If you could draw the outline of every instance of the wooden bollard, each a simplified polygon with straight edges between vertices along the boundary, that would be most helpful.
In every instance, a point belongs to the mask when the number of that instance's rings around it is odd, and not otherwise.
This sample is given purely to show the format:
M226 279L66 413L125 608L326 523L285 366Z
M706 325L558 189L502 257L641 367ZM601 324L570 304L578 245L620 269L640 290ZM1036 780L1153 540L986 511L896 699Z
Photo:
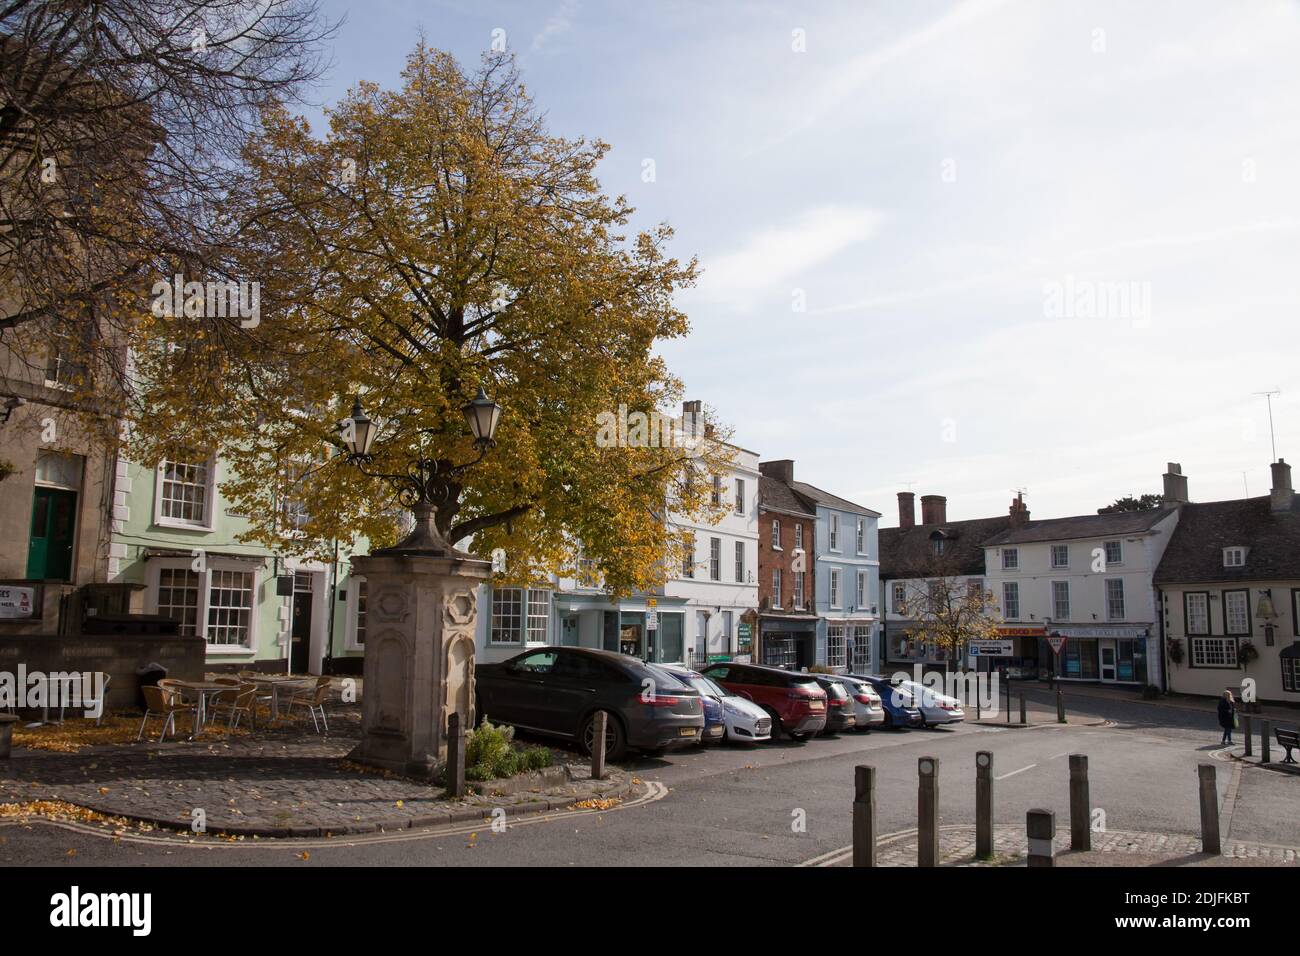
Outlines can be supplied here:
M976 859L990 859L994 854L993 816L993 773L994 759L991 751L979 751L976 755Z
M1241 719L1245 750L1244 757L1253 757L1252 718L1248 715L1242 714Z
M1271 743L1270 739L1271 723L1268 719L1261 719L1260 723L1261 727L1260 741L1261 745L1261 753L1260 758L1262 763L1266 764L1271 762Z
M1028 844L1027 866L1032 867L1055 867L1053 843L1056 829L1054 812L1046 809L1032 809L1027 812L1026 821L1026 828Z
M593 737L591 749L591 775L593 779L600 780L605 778L606 735L608 715L604 710L599 710L593 717Z
M1019 698L1020 724L1023 725L1027 725L1027 707L1025 693L1020 693Z
M453 712L448 716L447 727L447 747L446 788L449 796L457 799L464 796L466 788L465 773L465 735L459 712Z
M1006 723L1011 724L1012 695L1010 681L1006 680Z
M1201 831L1203 852L1216 855L1221 853L1219 813L1216 779L1216 767L1209 763L1200 763L1198 767Z
M877 842L875 804L875 767L860 765L855 768L855 795L852 815L853 867L875 867L877 863Z
M1088 757L1082 754L1070 754L1069 759L1070 781L1069 785L1071 832L1071 849L1077 851L1091 850L1091 832L1090 821L1091 813L1088 774Z
M1056 691L1057 717L1058 723L1067 723L1066 719L1065 708L1061 686L1058 684Z
M939 758L924 756L918 759L919 778L918 799L918 867L933 867L938 865L939 857L939 793L938 784Z

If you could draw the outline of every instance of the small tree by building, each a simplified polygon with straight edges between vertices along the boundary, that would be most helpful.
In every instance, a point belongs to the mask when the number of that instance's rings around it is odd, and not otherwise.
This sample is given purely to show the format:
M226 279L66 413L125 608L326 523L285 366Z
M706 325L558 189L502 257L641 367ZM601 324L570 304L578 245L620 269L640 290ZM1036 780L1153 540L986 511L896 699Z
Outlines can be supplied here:
M924 578L907 584L905 594L906 615L913 622L907 631L910 639L932 645L941 651L945 660L956 659L960 668L964 648L970 641L994 639L998 636L997 604L993 593L985 589L981 583L966 576L955 574L941 562L935 561Z

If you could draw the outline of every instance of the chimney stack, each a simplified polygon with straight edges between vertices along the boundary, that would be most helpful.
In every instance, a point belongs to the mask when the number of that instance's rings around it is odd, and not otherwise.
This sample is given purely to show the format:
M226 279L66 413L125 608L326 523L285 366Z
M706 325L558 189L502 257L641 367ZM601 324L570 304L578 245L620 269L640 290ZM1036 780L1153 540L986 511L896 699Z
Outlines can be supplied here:
M1181 464L1170 462L1167 466L1167 471L1163 477L1163 504L1184 504L1189 502L1187 478L1182 474Z
M933 524L941 524L946 522L946 497L938 495L925 495L920 498L921 506L922 524L926 525Z
M759 468L762 475L772 478L788 485L793 483L794 462L791 458L766 462L761 462Z
M899 524L900 529L909 529L915 526L915 494L909 491L898 492Z
M1293 492L1290 465L1283 459L1279 458L1277 462L1271 464L1272 479L1271 498L1271 510L1275 513L1291 512L1293 500Z
M1011 503L1009 511L1010 521L1010 526L1014 528L1022 527L1029 521L1030 513L1023 500L1023 493L1018 493L1016 497Z

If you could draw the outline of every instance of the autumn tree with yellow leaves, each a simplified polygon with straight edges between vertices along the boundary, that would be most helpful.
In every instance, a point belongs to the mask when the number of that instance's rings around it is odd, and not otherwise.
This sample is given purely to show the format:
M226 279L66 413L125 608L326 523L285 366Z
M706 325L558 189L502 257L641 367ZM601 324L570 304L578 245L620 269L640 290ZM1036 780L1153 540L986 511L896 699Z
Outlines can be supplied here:
M997 603L994 594L984 588L981 581L961 575L944 558L934 557L924 567L924 573L919 579L907 582L904 594L905 610L900 610L910 621L907 631L909 639L943 649L946 658L961 664L963 650L969 641L997 639L998 635Z
M138 328L139 380L130 426L134 453L142 462L193 450L214 451L228 464L221 489L254 525L249 537L286 552L326 554L335 540L393 540L392 489L347 465L339 426L357 394L380 428L372 470L399 474L419 453L450 468L477 456L459 409L482 386L503 408L494 449L464 475L435 520L448 541L469 538L480 556L504 548L507 579L523 583L591 561L610 590L652 587L679 561L680 541L667 515L707 516L709 479L728 459L724 432L710 425L712 440L689 445L598 441L599 422L621 406L646 413L676 408L682 388L653 350L656 342L686 335L688 318L674 306L673 293L694 281L697 265L667 255L668 226L626 237L631 207L602 193L595 173L607 144L552 135L507 56L487 56L473 73L421 41L408 58L399 90L363 82L327 112L328 132L317 139L302 118L270 109L244 157L254 174L222 211L240 227L226 274L261 283L258 321L149 314ZM284 501L297 503L296 520L286 525Z

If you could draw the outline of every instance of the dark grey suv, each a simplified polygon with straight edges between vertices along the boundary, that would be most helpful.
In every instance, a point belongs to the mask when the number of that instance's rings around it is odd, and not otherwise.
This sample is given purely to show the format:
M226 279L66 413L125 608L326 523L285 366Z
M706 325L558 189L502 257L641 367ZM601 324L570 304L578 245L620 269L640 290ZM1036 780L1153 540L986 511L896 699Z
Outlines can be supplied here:
M700 694L667 671L630 656L604 650L572 647L533 648L499 664L480 664L476 669L477 716L545 734L576 739L585 750L590 751L594 715L602 709L607 713L606 752L610 760L620 759L628 749L655 752L698 743L705 724Z

